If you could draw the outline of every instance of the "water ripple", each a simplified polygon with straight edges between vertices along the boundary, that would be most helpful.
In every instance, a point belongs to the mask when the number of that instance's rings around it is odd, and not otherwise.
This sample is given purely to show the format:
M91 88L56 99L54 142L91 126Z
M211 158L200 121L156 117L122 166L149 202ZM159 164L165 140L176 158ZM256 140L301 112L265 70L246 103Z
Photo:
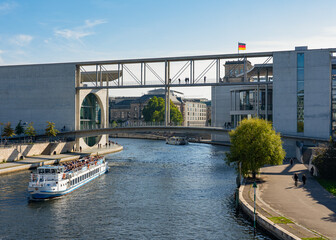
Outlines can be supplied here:
M226 166L223 160L228 148L203 144L190 144L186 146L175 146L167 145L162 141L126 139L118 139L118 143L124 145L124 151L107 156L111 171L67 196L47 201L37 202L27 202L27 186L29 179L29 171L0 176L0 239L29 239L36 238L59 239L190 239L272 239L261 232L253 238L253 229L250 223L241 213L237 213L234 208L233 192L235 187L235 174L232 168Z

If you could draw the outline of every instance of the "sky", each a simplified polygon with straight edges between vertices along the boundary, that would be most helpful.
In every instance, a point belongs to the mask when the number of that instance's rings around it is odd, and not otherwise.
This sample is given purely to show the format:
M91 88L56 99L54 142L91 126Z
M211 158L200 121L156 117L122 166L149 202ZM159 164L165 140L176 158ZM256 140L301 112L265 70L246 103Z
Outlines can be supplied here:
M297 46L306 46L310 49L319 48L336 48L336 42L336 1L332 0L277 0L238 0L171 0L167 1L159 0L60 0L54 1L32 0L0 1L0 65L10 65L44 63L126 59L210 54L237 53L237 42L246 43L246 52L292 50ZM184 92L186 97L205 97L210 98L210 88L197 88L176 89ZM113 95L140 95L146 91L143 89L113 91Z

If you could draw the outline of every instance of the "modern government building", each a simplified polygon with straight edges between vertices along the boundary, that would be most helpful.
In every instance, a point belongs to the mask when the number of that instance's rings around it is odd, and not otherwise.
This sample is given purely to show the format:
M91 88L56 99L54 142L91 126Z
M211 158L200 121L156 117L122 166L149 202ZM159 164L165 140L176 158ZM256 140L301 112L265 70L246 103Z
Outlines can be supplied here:
M271 52L272 62L253 65L248 59L226 61L224 65L224 75L221 81L223 85L217 84L211 88L212 97L211 116L212 126L231 128L237 126L240 120L245 118L258 117L272 121L275 130L284 135L292 137L285 140L285 149L289 155L294 155L300 139L300 144L317 140L327 140L334 135L336 124L336 59L333 55L336 49L315 49L311 50L306 47L296 47L295 50ZM58 64L45 64L4 66L0 66L0 123L11 122L14 126L21 120L25 122L33 122L38 133L43 133L46 126L46 121L53 121L57 128L67 131L109 126L109 91L103 86L108 86L113 81L120 78L123 73L121 69L108 71L92 71L84 72L80 70L81 63L60 63ZM107 136L101 136L77 140L77 146L88 147L93 146L98 143L105 144L108 140ZM217 141L228 141L228 135L213 135L212 140ZM95 89L85 89L86 84L93 82L99 86Z
M272 121L274 129L284 135L290 136L295 140L284 139L286 152L290 155L295 155L298 144L309 144L314 143L314 140L326 140L335 135L336 119L336 58L332 56L335 49L322 49L310 50L306 47L296 47L294 51L285 51L273 52L273 63L262 66L258 65L253 66L245 63L246 69L246 81L266 83L263 85L250 85L220 86L212 87L212 116L213 126L223 126L223 124L228 123L234 128L241 119L257 116ZM226 67L230 74L231 65L236 64L236 78L241 77L240 70L243 63L239 62L226 62ZM214 135L213 140L219 141L224 140L228 140L227 136Z

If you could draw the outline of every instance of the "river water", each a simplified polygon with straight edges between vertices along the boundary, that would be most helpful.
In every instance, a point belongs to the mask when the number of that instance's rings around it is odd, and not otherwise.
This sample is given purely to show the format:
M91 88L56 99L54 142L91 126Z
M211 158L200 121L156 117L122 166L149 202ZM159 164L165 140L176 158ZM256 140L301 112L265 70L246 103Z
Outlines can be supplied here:
M106 156L111 166L111 171L68 195L57 199L39 202L28 202L27 197L27 188L30 172L26 171L0 176L0 239L177 239L272 239L260 231L254 238L251 223L239 213L235 212L233 195L235 187L235 175L234 170L226 165L223 159L228 148L203 144L191 144L184 146L177 146L167 145L162 141L130 139L117 139L118 143L124 146L124 151Z

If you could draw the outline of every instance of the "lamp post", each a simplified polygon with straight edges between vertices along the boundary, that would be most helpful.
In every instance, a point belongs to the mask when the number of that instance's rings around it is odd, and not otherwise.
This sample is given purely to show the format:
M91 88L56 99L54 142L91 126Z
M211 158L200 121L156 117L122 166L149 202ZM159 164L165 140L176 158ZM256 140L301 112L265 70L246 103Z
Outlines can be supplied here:
M256 235L256 190L257 186L256 182L253 183L254 193L254 235Z
M0 133L1 137L1 146L3 142L2 138L3 138L2 134L2 130L3 126L2 128L3 124L3 123L0 122L1 129Z

